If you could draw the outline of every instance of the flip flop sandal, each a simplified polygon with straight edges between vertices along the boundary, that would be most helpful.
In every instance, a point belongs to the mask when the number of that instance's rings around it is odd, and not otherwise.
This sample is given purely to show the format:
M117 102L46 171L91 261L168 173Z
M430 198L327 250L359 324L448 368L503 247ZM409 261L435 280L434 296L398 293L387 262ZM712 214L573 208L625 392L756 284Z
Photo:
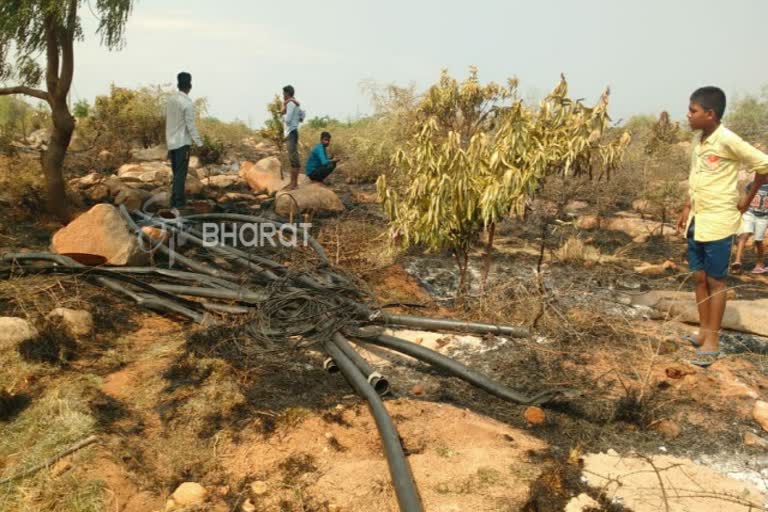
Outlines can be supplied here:
M685 335L681 335L680 334L679 339L691 345L696 348L699 348L702 344L697 340L695 336L686 334Z
M766 267L762 267L758 268L756 267L750 272L753 274L763 274L767 272L768 272L768 270Z
M719 359L721 355L719 351L715 352L703 351L696 351L694 359L689 359L689 362L697 366L705 368L711 365Z
M737 274L741 272L742 268L742 264L738 262L734 262L731 266L730 269L732 273Z

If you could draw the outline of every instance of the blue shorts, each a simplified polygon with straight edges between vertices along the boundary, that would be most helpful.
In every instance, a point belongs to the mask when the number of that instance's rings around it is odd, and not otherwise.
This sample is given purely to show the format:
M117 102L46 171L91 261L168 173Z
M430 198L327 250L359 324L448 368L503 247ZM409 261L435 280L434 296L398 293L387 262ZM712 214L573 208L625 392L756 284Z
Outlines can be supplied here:
M698 242L694 240L694 223L692 222L687 233L688 253L688 257L689 269L693 272L702 270L710 277L718 279L723 279L727 276L731 252L733 236L730 236L720 240L705 242Z

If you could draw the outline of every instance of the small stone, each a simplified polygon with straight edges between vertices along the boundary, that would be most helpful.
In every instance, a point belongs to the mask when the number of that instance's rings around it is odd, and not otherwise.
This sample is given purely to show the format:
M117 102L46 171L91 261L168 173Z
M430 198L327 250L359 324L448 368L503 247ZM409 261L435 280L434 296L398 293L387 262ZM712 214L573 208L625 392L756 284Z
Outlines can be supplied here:
M207 493L206 489L198 483L194 482L184 482L175 490L171 497L176 504L184 506L202 505L205 501Z
M266 482L262 481L253 481L250 486L251 491L254 495L259 496L264 494L268 492L268 486Z
M744 434L743 441L745 446L757 447L764 448L768 448L768 441L755 434L749 432Z
M764 430L768 432L768 403L757 399L753 408L752 414L753 418Z
M525 420L531 425L539 425L545 422L546 417L545 413L541 408L534 406L530 406L525 410L524 415Z
M254 512L256 511L256 507L250 499L246 499L244 503L242 504L241 509L244 512Z
M637 244L642 244L646 243L650 239L650 235L645 234L641 234L641 235L636 236L632 241Z
M93 317L90 312L83 310L78 310L66 308L55 308L46 316L49 318L60 318L68 332L75 337L84 336L92 332L94 325Z
M600 504L588 495L586 493L582 493L569 501L564 510L564 512L582 512L586 510L595 510L600 509Z
M217 487L216 491L219 496L223 497L227 496L230 492L230 490L231 490L229 485L224 485Z
M671 440L677 438L680 434L680 429L679 425L671 420L665 419L654 424L651 428L656 431L660 433L665 439Z
M608 449L606 453L610 456L617 457L619 456L618 452L615 450L611 448L612 449Z
M9 348L24 341L37 337L38 333L34 326L24 319L15 317L0 317L0 349Z
M416 396L421 396L425 394L425 388L423 384L415 384L411 389L411 394L415 395Z
M666 270L676 270L677 266L674 262L670 260L666 260L662 265L662 267Z

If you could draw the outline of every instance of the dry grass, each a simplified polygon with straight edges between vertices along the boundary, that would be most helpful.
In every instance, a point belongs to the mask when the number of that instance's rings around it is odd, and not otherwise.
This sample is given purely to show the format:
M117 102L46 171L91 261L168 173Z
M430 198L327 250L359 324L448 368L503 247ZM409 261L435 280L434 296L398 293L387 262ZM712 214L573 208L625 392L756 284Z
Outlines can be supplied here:
M555 251L555 256L561 263L588 262L598 262L602 261L603 257L600 251L595 247L584 243L581 239L571 236Z
M0 461L5 461L0 470L0 478L4 478L49 460L63 449L93 433L96 427L96 421L90 413L85 397L94 383L85 378L48 387L46 393L36 400L13 420L3 426L3 435L0 439ZM75 473L71 473L57 477L48 469L43 469L34 474L0 487L0 509L19 511L103 511L103 486L101 482L84 479ZM72 456L79 462L87 461L90 449L85 449Z

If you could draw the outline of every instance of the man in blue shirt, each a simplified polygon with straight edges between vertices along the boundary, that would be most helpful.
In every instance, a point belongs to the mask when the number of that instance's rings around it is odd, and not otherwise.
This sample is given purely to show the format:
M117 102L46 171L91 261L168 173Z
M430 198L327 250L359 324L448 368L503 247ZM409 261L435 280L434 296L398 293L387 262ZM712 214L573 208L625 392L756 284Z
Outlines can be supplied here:
M311 152L306 164L306 174L309 179L315 182L322 183L326 177L334 171L339 159L335 158L329 159L327 153L327 149L331 140L331 134L325 131L321 133L321 142L314 147Z

